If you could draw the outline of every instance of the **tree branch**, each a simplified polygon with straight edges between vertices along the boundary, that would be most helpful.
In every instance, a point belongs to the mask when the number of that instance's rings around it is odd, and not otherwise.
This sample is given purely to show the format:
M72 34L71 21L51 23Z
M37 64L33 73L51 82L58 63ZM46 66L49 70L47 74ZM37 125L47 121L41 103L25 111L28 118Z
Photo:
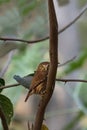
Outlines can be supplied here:
M44 117L45 110L49 101L50 101L50 99L53 93L55 83L55 79L57 70L58 59L57 57L58 49L57 51L58 47L58 35L57 37L58 27L57 22L56 15L54 7L53 0L48 0L49 14L50 30L50 41L49 45L50 51L49 49L50 53L49 51L50 55L50 64L48 76L47 85L47 92L41 100L40 103L39 107L37 111L35 122L34 126L34 130L41 130L41 128Z
M75 55L72 59L70 59L63 63L58 65L58 67L60 67L64 66L73 61L76 57Z
M87 80L77 79L58 79L60 78L56 79L56 81L65 82L65 83L70 82L78 82L87 83ZM17 83L13 84L4 86L1 86L0 89L4 89L14 87L21 85L22 84ZM24 85L24 87L28 89L28 87L25 87Z
M87 80L77 79L56 79L56 81L65 82L65 83L70 82L80 82L87 83Z
M30 40L32 41L20 39L14 38L12 38L0 37L0 40L5 41L13 41L20 42L24 42L28 44L36 43L47 40L48 38L49 40L49 36L46 36L46 37L36 40ZM60 34L70 27L72 25L84 14L87 9L87 4L76 17L68 24L56 33Z
M4 89L13 87L21 85L18 83L13 84L4 86L1 86L0 89Z
M87 4L76 17L68 24L62 29L60 30L58 34L61 34L63 32L76 22L84 13L87 9Z

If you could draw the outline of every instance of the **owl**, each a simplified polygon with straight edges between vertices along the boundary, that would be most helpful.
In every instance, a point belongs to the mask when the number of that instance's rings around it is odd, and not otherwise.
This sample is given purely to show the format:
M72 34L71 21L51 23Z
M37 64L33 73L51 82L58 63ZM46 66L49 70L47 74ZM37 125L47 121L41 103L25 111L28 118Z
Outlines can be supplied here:
M46 89L47 79L49 67L49 62L44 62L40 63L37 69L38 70L36 70L30 85L29 91L25 99L25 103L26 102L30 95L35 94L37 94L43 96L46 91L45 92Z

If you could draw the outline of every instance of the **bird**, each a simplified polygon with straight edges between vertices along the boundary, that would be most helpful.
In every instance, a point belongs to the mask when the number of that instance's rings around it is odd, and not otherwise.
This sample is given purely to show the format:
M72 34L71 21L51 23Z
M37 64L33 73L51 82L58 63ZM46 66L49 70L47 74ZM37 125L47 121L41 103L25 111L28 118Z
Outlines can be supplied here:
M43 96L46 91L47 78L49 69L49 62L41 62L38 66L36 70L32 80L30 86L28 93L25 99L25 103L28 99L29 97L30 96L34 94L41 95L43 98Z

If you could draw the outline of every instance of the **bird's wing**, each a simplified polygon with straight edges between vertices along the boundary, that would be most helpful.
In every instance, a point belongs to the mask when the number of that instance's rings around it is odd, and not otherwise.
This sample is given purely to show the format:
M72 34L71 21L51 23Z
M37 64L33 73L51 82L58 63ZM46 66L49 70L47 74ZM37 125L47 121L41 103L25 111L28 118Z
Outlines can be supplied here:
M43 82L47 79L47 73L45 72L42 73L42 72L38 74L37 70L31 82L30 89L29 91L31 92L31 91Z

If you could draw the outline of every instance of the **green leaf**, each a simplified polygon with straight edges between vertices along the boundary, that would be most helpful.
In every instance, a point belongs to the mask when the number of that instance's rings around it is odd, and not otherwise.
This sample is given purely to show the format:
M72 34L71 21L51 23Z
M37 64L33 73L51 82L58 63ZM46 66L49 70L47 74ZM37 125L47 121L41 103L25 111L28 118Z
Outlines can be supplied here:
M9 124L13 115L13 106L10 100L10 99L5 96L1 94L0 95L0 105L4 113L8 124Z
M5 85L5 80L1 78L0 79L0 87ZM2 90L4 89L0 89L0 93Z

